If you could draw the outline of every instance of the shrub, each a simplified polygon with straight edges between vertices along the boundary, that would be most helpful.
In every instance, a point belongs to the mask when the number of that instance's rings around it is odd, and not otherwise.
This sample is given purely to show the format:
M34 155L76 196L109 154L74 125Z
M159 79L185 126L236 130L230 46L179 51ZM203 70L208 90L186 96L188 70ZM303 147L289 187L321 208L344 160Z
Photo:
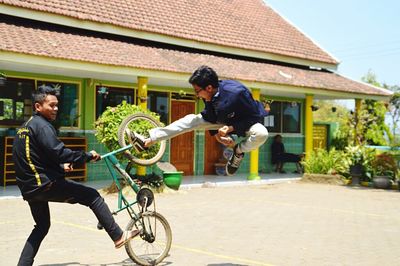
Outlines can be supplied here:
M383 153L376 155L376 156L372 162L372 165L374 176L389 176L392 178L390 179L395 179L397 171L397 164L395 159L394 156L388 153Z
M95 123L95 127L96 131L95 135L98 141L102 143L106 146L108 150L112 151L121 148L118 142L118 137L117 135L119 127L124 118L125 118L129 115L136 113L144 113L150 115L159 121L159 116L155 113L151 112L147 110L143 110L138 106L129 104L124 101L120 104L115 107L108 107L102 114ZM150 129L146 122L141 124L135 124L135 130L141 134ZM140 155L144 158L153 156L151 148L147 153L143 153ZM124 157L119 154L117 156L119 160L124 160ZM156 149L156 145L153 145L152 148Z
M312 152L306 159L303 163L305 169L305 173L314 174L332 174L343 173L348 170L348 161L345 159L344 152L333 149L329 151L322 149L317 149Z

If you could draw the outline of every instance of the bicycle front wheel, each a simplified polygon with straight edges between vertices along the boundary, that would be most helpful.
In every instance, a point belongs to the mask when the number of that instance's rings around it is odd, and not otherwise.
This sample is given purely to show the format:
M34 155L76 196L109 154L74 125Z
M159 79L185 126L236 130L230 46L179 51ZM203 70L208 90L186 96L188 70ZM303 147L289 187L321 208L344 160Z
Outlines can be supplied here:
M138 219L133 219L127 224L126 230L140 229L140 234L125 244L125 248L128 255L133 261L139 265L146 266L156 265L162 261L167 256L171 246L172 240L172 234L171 229L166 219L161 214L154 212L146 212L141 214Z
M119 127L118 132L118 141L121 147L124 147L130 144L129 140L130 138L129 134L131 132L139 134L147 139L149 136L149 130L158 127L162 127L161 123L149 115L142 113L138 113L130 115L124 119ZM157 163L162 157L166 149L166 140L154 144L147 150L139 153L132 148L132 149L125 151L125 153L130 160L135 163L139 165L148 166Z

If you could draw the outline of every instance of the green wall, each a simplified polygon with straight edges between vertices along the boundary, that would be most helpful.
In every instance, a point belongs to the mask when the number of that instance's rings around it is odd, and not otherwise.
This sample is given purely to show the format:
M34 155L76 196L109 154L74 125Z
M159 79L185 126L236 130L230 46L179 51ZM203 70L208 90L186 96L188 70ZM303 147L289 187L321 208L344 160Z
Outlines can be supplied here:
M95 110L95 86L99 84L106 84L110 86L118 86L135 87L136 83L125 83L100 80L74 78L62 76L37 74L35 73L23 73L19 72L5 71L6 75L18 78L28 78L40 80L54 80L62 82L71 82L78 83L80 88L79 93L80 100L79 113L84 114L80 118L80 129L61 129L61 135L83 136L87 138L88 147L88 151L95 150L102 155L109 152L104 146L97 141L94 134ZM195 131L195 157L194 159L195 175L204 175L204 157L205 131ZM273 135L270 135L266 143L260 147L259 164L259 169L260 173L270 173L273 169L270 160L271 156L270 147ZM110 174L104 162L101 161L96 163L88 163L88 180L105 180L110 179ZM304 152L304 137L299 134L299 136L286 136L282 134L284 138L284 142L287 152L300 153ZM240 174L248 174L250 166L250 155L246 154L245 158L238 172ZM197 101L196 108L197 113L203 109L204 105L202 101ZM287 164L284 168L288 171L296 170L294 164ZM167 150L163 158L164 161L168 161L169 155L169 144L168 141ZM155 167L147 167L147 172L155 171L157 173L161 172ZM0 129L0 136L6 135L7 126ZM157 87L157 89L162 89L167 90L180 91L176 88ZM274 100L291 100L287 98L280 98Z

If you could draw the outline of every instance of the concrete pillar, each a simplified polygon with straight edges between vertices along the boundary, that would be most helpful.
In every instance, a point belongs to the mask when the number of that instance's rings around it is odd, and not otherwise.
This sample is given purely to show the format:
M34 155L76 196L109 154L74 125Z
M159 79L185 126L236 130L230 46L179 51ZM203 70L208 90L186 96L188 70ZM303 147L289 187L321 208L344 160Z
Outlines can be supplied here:
M312 107L313 101L313 95L306 95L305 104L305 149L306 157L308 157L312 151L313 149L313 115L311 105Z
M361 105L362 101L361 99L355 99L355 110L354 114L355 118L355 122L354 139L354 145L358 145L360 144L358 140L359 140L357 136L358 132L357 127L358 129L359 117L361 109Z
M86 130L90 130L93 129L93 126L96 119L95 108L92 107L97 105L94 104L96 103L95 99L97 94L96 95L95 87L93 79L84 79L84 83L83 85L84 89L82 95L82 101L81 105L80 105L82 109L80 112L83 114L81 122L83 123L82 129Z
M250 152L250 173L247 179L250 180L259 180L261 179L259 175L259 149L257 149ZM254 99L256 100L260 100L260 90L258 89L252 89L252 94Z
M148 78L146 77L138 77L138 106L142 107L141 108L141 109L146 110L147 108L147 90Z
M146 77L138 77L138 101L137 105L143 110L146 110L147 108L147 90L148 78ZM146 167L137 165L137 175L143 176L146 175Z

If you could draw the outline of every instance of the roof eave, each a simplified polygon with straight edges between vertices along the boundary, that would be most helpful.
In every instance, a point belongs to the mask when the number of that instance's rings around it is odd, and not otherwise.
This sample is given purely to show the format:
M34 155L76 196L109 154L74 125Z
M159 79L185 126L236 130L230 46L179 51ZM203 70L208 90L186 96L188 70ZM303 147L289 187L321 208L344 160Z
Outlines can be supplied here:
M162 80L164 84L181 87L188 87L187 81L191 73L176 72L154 69L148 69L135 67L107 65L90 62L63 59L9 52L0 51L0 68L7 70L6 66L19 66L19 68L8 68L8 70L13 70L19 72L28 72L28 69L34 69L39 73L50 75L58 75L73 76L83 78L106 79L127 82L134 82L136 76L148 76L153 79ZM331 90L324 88L311 87L255 81L246 79L238 79L250 88L260 88L261 90L269 93L274 92L281 92L287 95L293 95L294 90L299 94L304 95L298 98L302 98L306 94L312 94L316 96L316 99L370 99L387 101L394 92L379 88L385 95L377 95L369 93L348 92Z
M225 46L212 43L207 43L190 39L185 39L157 33L141 31L109 24L102 23L88 20L82 20L71 17L45 12L3 4L0 4L0 13L8 15L45 22L88 30L113 34L158 42L180 46L199 49L203 50L250 57L298 65L307 66L314 68L322 69L337 70L338 64L339 64L336 59L332 62L314 60L310 59L289 56L284 54L270 53L262 51L250 50L242 48Z

